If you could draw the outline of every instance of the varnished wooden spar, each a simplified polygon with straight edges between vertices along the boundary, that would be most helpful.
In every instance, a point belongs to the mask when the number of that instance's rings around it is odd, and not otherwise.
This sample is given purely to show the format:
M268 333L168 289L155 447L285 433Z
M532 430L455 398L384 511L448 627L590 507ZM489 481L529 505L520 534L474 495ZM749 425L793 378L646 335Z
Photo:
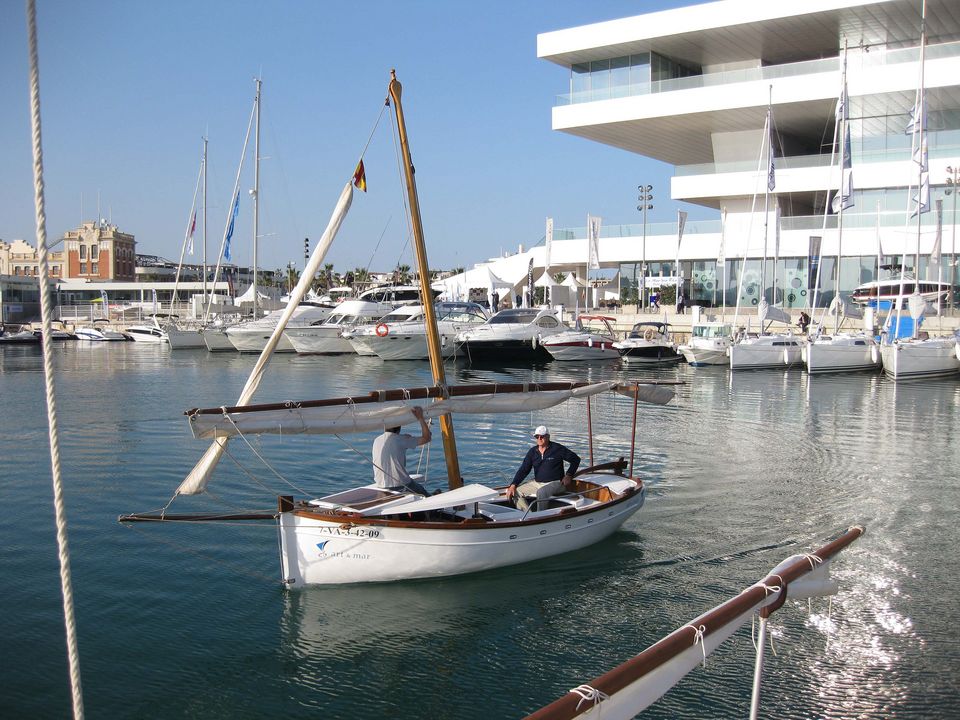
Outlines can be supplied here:
M274 520L277 518L277 513L250 513L216 514L185 514L137 513L126 515L119 515L118 522L136 522L140 521L161 522L191 522Z
M624 690L634 683L696 645L697 639L693 633L677 630L621 665L588 683L590 687L608 696ZM769 576L680 629L687 630L691 625L702 628L704 638L748 612L768 596L765 587L786 587L783 597L789 597L789 584L811 571L811 563L805 556L789 564L774 576ZM584 714L594 704L585 702L583 696L573 691L528 716L525 720L571 720ZM864 528L856 525L812 554L825 562L852 543L863 534ZM598 717L603 717L603 700L597 705Z
M243 413L370 403L450 397L464 397L489 394L554 391L570 390L595 384L586 382L552 382L550 383L526 383L502 384L490 383L466 385L452 385L445 388L438 386L431 386L416 388L373 391L365 395L306 401L289 401L278 403L208 408L194 408L183 412L188 416L203 414ZM622 386L628 394L634 392L634 384L614 387L618 392Z

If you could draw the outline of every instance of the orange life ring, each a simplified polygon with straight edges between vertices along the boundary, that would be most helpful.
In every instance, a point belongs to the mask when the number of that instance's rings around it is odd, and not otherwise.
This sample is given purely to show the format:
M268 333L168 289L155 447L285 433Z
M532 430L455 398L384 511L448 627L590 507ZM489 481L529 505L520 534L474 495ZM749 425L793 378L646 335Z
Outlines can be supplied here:
M376 335L380 337L384 337L388 335L389 329L388 325L384 323L379 323L375 329Z

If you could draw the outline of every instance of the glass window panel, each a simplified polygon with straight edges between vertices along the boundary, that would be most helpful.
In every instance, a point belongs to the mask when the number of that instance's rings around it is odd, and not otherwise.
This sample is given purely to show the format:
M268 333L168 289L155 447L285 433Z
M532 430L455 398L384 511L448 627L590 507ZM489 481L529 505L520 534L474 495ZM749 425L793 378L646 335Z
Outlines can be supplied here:
M579 93L587 93L590 89L590 67L589 63L574 64L571 68L571 93L575 95Z

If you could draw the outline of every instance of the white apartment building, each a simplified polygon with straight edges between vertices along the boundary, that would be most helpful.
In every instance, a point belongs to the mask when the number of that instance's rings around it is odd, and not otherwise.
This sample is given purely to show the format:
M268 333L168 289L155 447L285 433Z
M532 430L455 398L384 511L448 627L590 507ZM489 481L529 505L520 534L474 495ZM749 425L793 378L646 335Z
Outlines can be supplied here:
M912 135L905 132L920 83L921 0L823 0L787 1L724 0L539 34L537 56L567 69L567 89L553 109L552 128L672 164L676 170L671 182L671 197L717 210L717 221L687 225L678 253L677 227L648 226L644 252L650 275L676 275L678 255L687 300L702 305L734 304L755 305L763 291L770 300L775 276L778 300L788 307L808 307L820 264L821 306L832 300L839 242L842 238L841 294L884 273L879 266L900 264L904 252L911 270L919 237L921 277L925 274L938 231L937 200L942 210L941 269L930 268L956 284L957 222L955 189L960 163L960 1L927 0L924 84L928 117L930 211L910 219L909 197L919 181L911 155ZM835 113L842 85L845 54L852 153L853 206L843 211L842 236L838 231L837 215L823 211L840 185ZM638 291L640 224L610 229L618 238L601 235L600 252L603 266L620 266L623 299ZM768 102L772 106L775 188L766 193L768 172L762 152ZM764 223L765 199L770 210Z

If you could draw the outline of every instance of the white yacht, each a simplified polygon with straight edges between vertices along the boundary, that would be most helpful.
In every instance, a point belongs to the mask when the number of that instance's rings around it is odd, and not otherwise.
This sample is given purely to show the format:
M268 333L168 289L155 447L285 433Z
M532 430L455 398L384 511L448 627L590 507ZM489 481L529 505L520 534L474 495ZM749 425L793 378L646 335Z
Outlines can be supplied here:
M378 332L383 333L382 325L389 327L393 325L409 322L415 317L422 314L422 307L418 305L411 305L407 304L394 308L391 312L384 316L377 322L365 325L359 325L342 332L344 339L349 341L354 351L359 355L372 357L377 355L374 344L378 336Z
M109 321L105 319L93 320L93 327L80 327L75 329L74 333L79 340L85 340L98 342L109 341L129 341L131 338L127 335L119 331L113 330L109 327Z
M556 361L578 361L611 360L619 357L619 353L614 344L618 339L612 325L616 318L600 315L591 315L586 314L578 316L574 328L556 334L544 339L542 345Z
M677 349L691 366L721 365L729 365L729 350L732 344L732 324L720 322L704 322L692 325L690 338L687 343L680 345Z
M553 358L542 345L542 339L554 335L567 329L560 321L555 311L547 307L537 308L509 308L494 314L484 325L457 334L456 342L464 344L464 354L472 360L513 361L546 361Z
M818 335L811 338L802 348L802 358L809 374L876 370L880 368L880 356L875 338L863 332L842 332L829 335Z
M943 298L949 293L951 283L934 280L922 280L918 282L913 272L900 270L899 266L883 265L881 269L889 270L889 277L865 283L855 288L851 295L851 299L858 304L875 306L886 303L888 307L895 306L898 299L906 299L917 293L927 302L934 303Z
M259 319L237 324L226 329L226 335L236 350L243 352L260 353L266 345L284 310L276 310ZM302 302L297 306L288 324L288 328L296 328L323 321L330 316L335 307L317 302ZM284 335L277 346L275 352L295 352L294 347Z
M365 333L366 344L383 360L427 360L428 356L425 321L426 316L421 305L408 307L418 310L404 322L387 322L386 318L373 327L373 334ZM459 355L463 352L455 339L460 332L484 324L489 318L487 311L477 303L463 302L442 302L435 305L436 318L440 339L441 353L445 360Z
M298 354L353 354L354 350L349 340L342 337L342 332L358 325L370 324L378 321L392 310L393 306L389 304L355 299L341 301L325 320L309 325L297 327L288 327L283 333Z
M790 333L776 334L761 334L745 333L734 342L730 349L729 360L731 370L778 368L785 368L802 362L803 339Z
M146 343L167 343L167 334L160 325L155 314L152 324L147 324L128 326L124 332L135 342Z
M645 321L636 323L626 338L614 344L624 362L631 363L640 363L653 366L673 365L684 358L677 350L670 333L668 323L656 321Z
M880 352L884 373L894 381L955 375L960 371L960 354L957 337L936 337L932 338L903 338L880 346Z

